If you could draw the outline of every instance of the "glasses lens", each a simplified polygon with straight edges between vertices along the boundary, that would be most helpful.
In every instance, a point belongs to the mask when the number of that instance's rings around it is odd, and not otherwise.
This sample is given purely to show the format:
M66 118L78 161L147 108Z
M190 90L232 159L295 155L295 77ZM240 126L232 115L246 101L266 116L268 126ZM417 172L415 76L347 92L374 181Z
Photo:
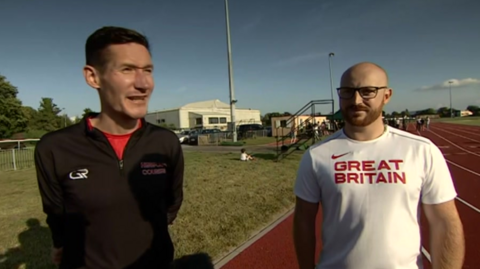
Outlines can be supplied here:
M349 88L339 88L338 90L338 94L340 98L347 98L347 99L352 97L355 92L355 89Z
M374 98L376 96L377 90L376 88L370 87L366 87L364 88L360 88L359 91L360 95L364 98Z

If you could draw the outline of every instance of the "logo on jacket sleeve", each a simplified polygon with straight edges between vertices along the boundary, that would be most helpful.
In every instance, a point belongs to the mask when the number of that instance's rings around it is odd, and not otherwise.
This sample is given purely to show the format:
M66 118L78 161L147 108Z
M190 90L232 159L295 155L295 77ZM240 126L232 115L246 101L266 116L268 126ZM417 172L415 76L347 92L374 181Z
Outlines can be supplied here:
M156 175L165 174L166 172L167 164L158 162L141 162L140 165L141 170L143 175Z
M70 172L69 174L69 178L72 180L77 180L86 179L89 177L87 176L89 172L88 169L84 168L85 169L79 169L75 171Z

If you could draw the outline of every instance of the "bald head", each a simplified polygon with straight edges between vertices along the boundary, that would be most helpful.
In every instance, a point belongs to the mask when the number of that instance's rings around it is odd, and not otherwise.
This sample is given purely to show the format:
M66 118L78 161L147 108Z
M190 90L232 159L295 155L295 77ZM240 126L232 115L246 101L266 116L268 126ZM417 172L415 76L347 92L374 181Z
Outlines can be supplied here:
M376 64L368 62L363 62L355 65L346 70L343 74L341 78L341 87L360 87L375 86L377 87L388 86L388 77L387 73L383 68Z

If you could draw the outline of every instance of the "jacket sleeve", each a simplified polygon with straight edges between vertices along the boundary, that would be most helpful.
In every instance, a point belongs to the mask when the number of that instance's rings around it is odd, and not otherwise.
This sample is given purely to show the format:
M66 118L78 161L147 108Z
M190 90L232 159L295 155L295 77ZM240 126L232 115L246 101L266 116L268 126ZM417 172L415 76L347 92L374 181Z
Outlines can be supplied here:
M172 169L171 178L172 182L171 187L171 198L168 209L168 224L172 223L175 219L183 201L183 194L184 160L183 151L178 139L174 139L176 140L175 147L172 154L171 163Z
M52 153L41 140L35 148L34 158L36 169L37 179L44 213L46 213L47 217L46 221L50 228L54 247L59 248L63 246L64 209L63 198L63 192L60 184L55 174L55 170Z

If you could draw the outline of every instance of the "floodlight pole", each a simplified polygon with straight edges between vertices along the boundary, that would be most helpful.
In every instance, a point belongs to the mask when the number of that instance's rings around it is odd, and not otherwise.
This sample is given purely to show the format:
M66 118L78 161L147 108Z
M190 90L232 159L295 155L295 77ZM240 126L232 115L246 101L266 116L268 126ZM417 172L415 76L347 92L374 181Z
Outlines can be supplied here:
M237 101L236 99L235 101L234 90L233 67L232 62L231 44L230 31L229 17L228 4L228 0L225 0L225 12L226 28L227 44L228 66L229 79L230 101L230 117L232 132L232 138L233 142L237 142L237 138L236 121L235 116L236 108L235 104Z

